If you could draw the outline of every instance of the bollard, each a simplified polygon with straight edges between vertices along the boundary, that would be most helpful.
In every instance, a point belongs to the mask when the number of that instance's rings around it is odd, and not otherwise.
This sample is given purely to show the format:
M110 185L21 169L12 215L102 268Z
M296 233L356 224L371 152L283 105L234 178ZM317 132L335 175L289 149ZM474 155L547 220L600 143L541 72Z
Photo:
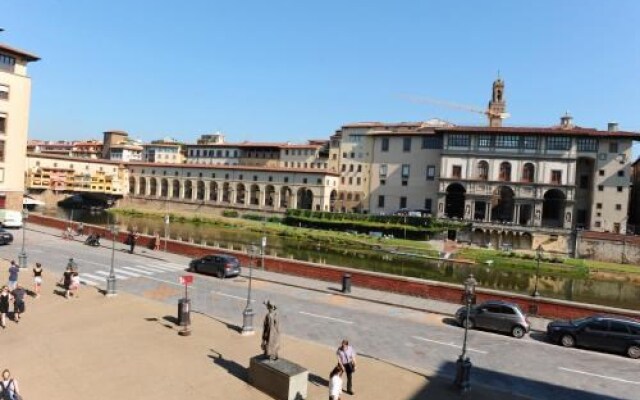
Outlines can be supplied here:
M190 325L190 299L183 298L178 301L178 326L186 326Z
M472 364L469 358L462 359L461 356L456 362L456 375L454 383L454 386L458 389L463 392L470 390L470 381Z
M351 275L349 274L344 274L342 278L342 292L345 293L351 293Z

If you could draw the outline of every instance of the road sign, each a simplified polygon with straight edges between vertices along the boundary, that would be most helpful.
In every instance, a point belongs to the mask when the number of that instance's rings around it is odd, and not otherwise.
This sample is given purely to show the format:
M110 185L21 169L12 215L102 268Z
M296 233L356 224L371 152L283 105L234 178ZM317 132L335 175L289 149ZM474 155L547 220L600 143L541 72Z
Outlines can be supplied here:
M193 282L193 275L183 275L185 276L180 276L179 279L180 284L182 284L186 286L191 285Z

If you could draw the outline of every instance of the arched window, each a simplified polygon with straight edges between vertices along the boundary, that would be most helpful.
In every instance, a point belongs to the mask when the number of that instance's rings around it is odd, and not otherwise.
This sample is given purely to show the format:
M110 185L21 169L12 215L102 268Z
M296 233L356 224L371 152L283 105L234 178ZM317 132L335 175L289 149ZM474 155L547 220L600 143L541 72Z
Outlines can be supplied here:
M487 161L482 160L478 162L477 167L477 178L480 180L488 180L489 172L489 165Z
M511 164L508 162L502 162L500 165L499 180L504 181L511 181Z
M527 182L534 182L535 168L533 164L531 163L527 163L523 166L522 177L522 181Z

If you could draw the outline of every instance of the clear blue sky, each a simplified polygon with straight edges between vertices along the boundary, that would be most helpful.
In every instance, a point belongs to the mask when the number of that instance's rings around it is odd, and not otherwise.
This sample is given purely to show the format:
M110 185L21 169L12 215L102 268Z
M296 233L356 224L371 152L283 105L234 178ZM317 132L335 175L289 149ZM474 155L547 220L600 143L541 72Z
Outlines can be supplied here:
M358 121L413 121L439 117L457 124L486 124L481 115L402 100L396 94L405 93L485 107L498 69L505 80L510 125L552 126L567 109L581 126L604 128L609 120L619 121L621 129L640 130L640 1L425 1L257 1L37 0L3 0L0 17L0 41L38 54L43 59L30 67L33 84L30 137L42 139L100 138L103 130L122 129L146 141L169 135L190 142L201 134L222 130L229 140L294 141L327 137L343 124Z

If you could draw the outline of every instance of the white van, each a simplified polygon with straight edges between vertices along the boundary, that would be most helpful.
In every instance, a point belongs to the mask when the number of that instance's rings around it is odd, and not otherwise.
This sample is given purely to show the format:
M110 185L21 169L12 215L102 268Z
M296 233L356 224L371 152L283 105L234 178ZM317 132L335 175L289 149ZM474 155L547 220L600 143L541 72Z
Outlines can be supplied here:
M6 210L0 210L0 220L3 227L10 228L21 228L23 224L22 218L22 214L20 211Z

